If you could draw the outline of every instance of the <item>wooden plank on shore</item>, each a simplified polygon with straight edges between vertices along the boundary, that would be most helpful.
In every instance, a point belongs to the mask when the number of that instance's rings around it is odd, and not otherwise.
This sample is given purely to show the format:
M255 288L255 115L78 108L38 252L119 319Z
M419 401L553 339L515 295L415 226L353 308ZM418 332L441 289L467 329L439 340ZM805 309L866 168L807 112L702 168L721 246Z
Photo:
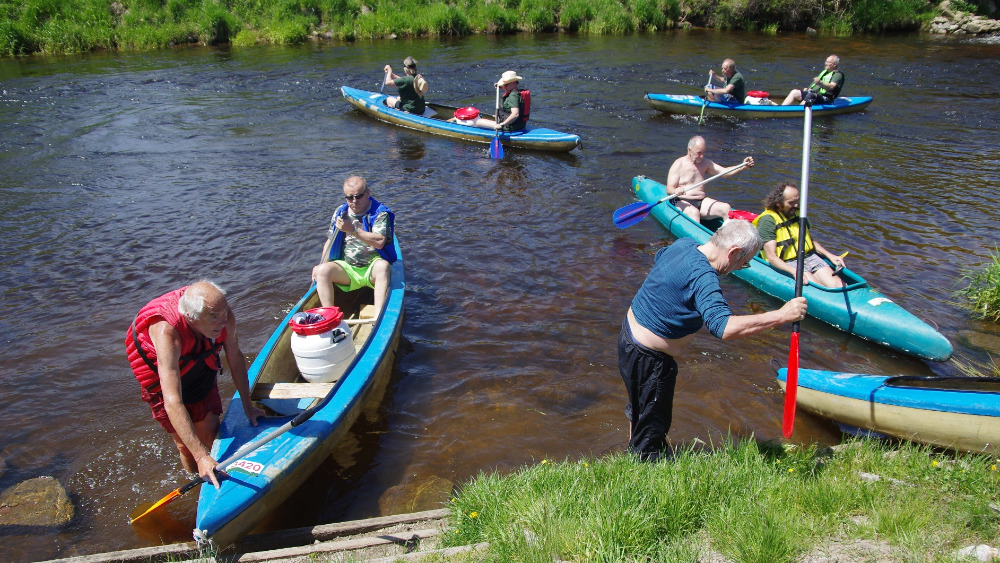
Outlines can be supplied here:
M415 546L422 540L438 536L442 531L438 528L424 529L344 540L319 543L295 547L241 554L233 557L224 557L225 561L235 563L256 563L278 561L317 554L352 551L394 544L402 546Z
M249 536L237 542L236 549L240 551L257 551L282 546L301 545L318 541L327 541L335 538L365 533L397 525L407 524L430 520L440 520L448 518L450 514L449 509L437 509L413 513L395 515L291 529Z
M394 526L436 520L446 520L451 514L447 508L388 516L269 532L251 535L239 540L235 546L218 555L219 559L242 561L240 554L298 546L315 547L314 542L328 541L335 538L372 532ZM44 563L144 563L185 560L199 555L198 546L194 541L174 544L72 557L48 561Z

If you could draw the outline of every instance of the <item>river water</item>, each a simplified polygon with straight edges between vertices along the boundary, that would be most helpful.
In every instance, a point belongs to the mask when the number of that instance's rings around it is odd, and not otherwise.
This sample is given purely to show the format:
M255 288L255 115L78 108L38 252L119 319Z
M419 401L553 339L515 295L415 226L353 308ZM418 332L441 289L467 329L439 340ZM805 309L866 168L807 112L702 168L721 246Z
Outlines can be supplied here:
M453 488L482 471L508 471L525 464L619 452L627 441L624 388L617 373L615 343L623 313L669 234L651 218L624 231L612 226L612 211L633 201L629 180L638 173L662 180L693 134L707 137L709 157L726 166L753 154L758 165L733 179L714 182L708 192L740 208L757 210L764 193L779 180L800 180L802 122L795 120L746 121L665 116L644 105L644 92L697 93L708 69L732 55L752 88L783 94L815 75L830 52L841 55L847 95L874 95L876 101L863 113L814 119L810 210L819 240L832 251L850 251L847 264L904 307L941 328L963 361L985 361L988 351L973 343L997 326L971 320L952 298L959 270L981 264L997 245L994 183L1000 175L1000 95L989 85L1000 50L995 41L917 36L837 38L691 31L618 37L528 36L230 49L186 48L147 54L102 54L0 61L0 383L0 489L43 474L60 480L77 508L73 522L56 530L0 527L0 561L28 561L190 540L195 494L176 500L152 526L128 527L128 512L187 481L168 437L150 417L123 355L124 330L143 303L167 291L207 276L229 289L244 352L253 356L306 288L344 179L353 173L368 177L374 195L394 208L409 284L401 354L386 391L333 456L264 526L273 529L440 507ZM419 60L435 102L492 108L492 84L505 69L516 69L533 92L533 122L582 136L583 148L566 155L508 149L500 161L487 158L486 147L417 133L376 122L342 101L340 85L376 89L384 63L398 66L407 54ZM671 439L675 445L734 437L778 438L782 398L768 360L788 358L788 328L725 343L703 333L682 362ZM802 324L801 365L819 369L914 375L959 374L955 362L932 364L901 356L808 319ZM779 303L731 278L722 288L739 314L776 308ZM793 441L837 443L841 434L828 422L800 412Z

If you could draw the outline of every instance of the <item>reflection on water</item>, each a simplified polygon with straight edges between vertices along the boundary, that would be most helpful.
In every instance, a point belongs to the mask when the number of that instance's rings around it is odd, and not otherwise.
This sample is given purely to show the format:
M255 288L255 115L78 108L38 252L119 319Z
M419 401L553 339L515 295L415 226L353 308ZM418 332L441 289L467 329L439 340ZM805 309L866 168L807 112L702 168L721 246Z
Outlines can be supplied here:
M147 300L204 276L229 288L244 351L252 357L306 287L344 178L355 173L367 176L375 196L393 207L408 266L403 349L386 391L330 458L262 527L277 528L439 507L453 487L482 471L508 471L526 463L616 452L627 442L623 389L616 368L615 340L624 311L668 235L652 218L621 231L610 222L613 210L633 201L629 180L640 173L660 180L694 133L706 136L709 156L724 165L753 154L758 165L733 179L714 182L708 191L738 208L755 210L772 184L800 178L802 123L786 120L706 119L662 115L644 106L643 92L698 93L707 68L732 55L751 88L780 93L813 76L829 52L840 54L848 80L844 93L876 96L867 112L814 120L810 213L825 247L850 252L848 265L909 310L939 326L962 358L986 359L967 336L996 326L971 321L951 298L958 268L977 265L995 248L992 184L999 168L997 95L967 77L988 75L1000 47L988 41L910 37L824 38L692 31L627 37L519 36L274 48L190 49L148 54L0 60L0 265L0 352L4 438L0 443L0 489L37 475L53 475L67 488L78 510L70 526L36 535L4 530L0 560L26 561L190 540L195 492L176 501L150 525L131 529L125 523L128 513L187 481L169 439L149 417L123 355L124 330ZM490 85L503 70L514 67L532 90L536 124L582 135L583 149L559 155L506 150L503 160L489 160L486 146L443 139L374 122L338 98L341 84L372 88L385 62L412 54L434 82L433 100L488 109L495 103ZM779 437L781 398L769 361L788 358L788 331L776 330L731 343L700 335L680 367L672 441ZM920 375L956 373L954 363L932 365L902 357L808 319L802 323L801 364L818 369ZM723 289L737 313L768 311L779 304L734 279L725 279ZM795 441L837 442L836 426L803 413L796 424Z

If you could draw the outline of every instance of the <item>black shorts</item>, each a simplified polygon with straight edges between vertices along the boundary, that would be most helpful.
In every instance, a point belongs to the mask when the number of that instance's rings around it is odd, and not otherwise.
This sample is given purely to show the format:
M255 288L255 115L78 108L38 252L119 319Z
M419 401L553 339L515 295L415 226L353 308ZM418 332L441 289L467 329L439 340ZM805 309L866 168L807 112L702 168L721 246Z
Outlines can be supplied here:
M802 100L811 102L815 104L827 104L832 103L834 97L828 94L820 94L809 89L807 88L802 89Z
M676 361L670 355L650 349L635 342L626 319L623 323L618 342L618 355L619 369L627 390L629 400L625 413L631 424L631 437L627 448L645 461L655 461L671 454L666 439L672 420L672 404L678 368Z

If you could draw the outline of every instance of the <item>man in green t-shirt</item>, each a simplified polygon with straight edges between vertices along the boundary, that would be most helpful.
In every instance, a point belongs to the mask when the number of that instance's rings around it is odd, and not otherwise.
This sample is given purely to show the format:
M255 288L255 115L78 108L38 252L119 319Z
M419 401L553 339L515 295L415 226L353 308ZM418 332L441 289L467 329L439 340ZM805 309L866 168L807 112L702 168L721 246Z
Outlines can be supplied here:
M722 75L715 74L713 69L710 72L710 82L705 89L706 95L709 101L732 103L743 103L746 96L746 90L744 77L736 69L734 59L728 58L722 62ZM720 82L724 85L720 88L716 88L711 84L716 81Z
M385 65L384 70L386 74L385 85L396 87L398 91L399 96L389 96L385 102L387 106L414 114L421 115L426 111L426 104L424 96L428 90L428 85L421 75L417 71L417 61L408 56L404 61L404 75L400 76L393 73L390 65Z

